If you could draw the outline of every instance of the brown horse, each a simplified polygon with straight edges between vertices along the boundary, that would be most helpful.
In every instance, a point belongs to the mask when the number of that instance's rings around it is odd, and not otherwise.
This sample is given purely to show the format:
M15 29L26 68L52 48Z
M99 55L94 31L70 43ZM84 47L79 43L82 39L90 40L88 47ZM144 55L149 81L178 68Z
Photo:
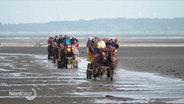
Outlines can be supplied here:
M108 47L107 47L106 51L107 49L107 58L106 56L107 60L106 65L109 67L107 71L108 71L107 77L109 78L110 77L112 81L113 79L113 71L116 70L117 66L117 57L114 55L116 55L116 51L115 47L110 46Z
M98 77L102 77L102 72L101 68L104 66L105 68L106 64L106 60L107 61L106 59L106 55L104 50L102 51L100 51L100 53L96 55L93 59L91 65L92 63L93 76L96 81L97 76Z
M55 42L53 42L52 45L52 53L53 59L52 57L53 63L57 63L56 62L59 56L58 53L58 44Z
M103 74L106 73L107 73L107 78L111 78L109 79L113 80L113 70L115 70L117 65L117 60L114 53L115 51L114 47L108 46L108 47L104 49L95 57L94 58L92 62L92 66L93 74L94 79L96 80L97 76L98 77L102 78Z

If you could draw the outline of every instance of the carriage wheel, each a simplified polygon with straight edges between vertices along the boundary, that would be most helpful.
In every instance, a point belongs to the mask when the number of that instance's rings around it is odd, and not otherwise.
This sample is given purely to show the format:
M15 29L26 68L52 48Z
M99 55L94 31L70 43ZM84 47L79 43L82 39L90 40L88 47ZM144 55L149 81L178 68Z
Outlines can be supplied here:
M48 60L52 59L51 58L51 56L49 52L48 54Z
M52 58L52 52L49 51L48 54L48 60L51 60Z
M109 79L113 80L113 69L109 68L107 70L107 78L111 78Z
M52 56L52 47L50 46L48 46L48 59L50 60Z
M86 71L86 78L89 79L88 68Z
M66 59L65 62L65 67L67 70L68 66L68 59Z
M92 78L92 74L87 68L86 73L87 79L91 79Z
M63 63L60 59L60 62L58 59L58 66L57 64L58 68L63 68Z
M66 60L65 57L62 61L62 68L66 68Z
M87 79L92 79L92 76L91 65L92 64L88 63L86 73Z
M94 73L93 76L94 80L98 79L97 78L97 77Z
M53 63L56 63L56 58L54 54L53 59Z
M59 60L57 66L59 68L61 68L61 62Z
M88 75L89 73L89 79L92 79L92 71L89 71Z
M111 69L107 68L107 78L111 77L110 76L110 70Z

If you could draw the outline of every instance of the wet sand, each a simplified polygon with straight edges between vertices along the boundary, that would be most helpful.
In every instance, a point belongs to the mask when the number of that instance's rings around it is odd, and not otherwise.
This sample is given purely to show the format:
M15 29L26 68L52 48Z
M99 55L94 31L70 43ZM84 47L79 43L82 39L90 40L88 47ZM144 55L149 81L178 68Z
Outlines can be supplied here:
M119 57L120 67L127 70L140 71L157 73L159 74L172 76L180 78L184 78L184 69L183 71L184 65L184 47L123 47L119 53Z
M120 46L118 55L119 61L119 69L115 75L114 81L107 80L105 77L101 80L99 79L96 81L86 79L86 68L87 64L86 57L87 56L85 47L80 47L79 49L81 62L79 64L79 69L58 69L55 64L47 60L47 48L37 45L27 46L15 47L7 46L0 47L0 78L1 76L0 85L0 102L4 104L13 104L11 103L23 104L27 103L28 104L38 104L42 103L47 104L59 103L62 104L73 103L84 104L88 103L92 104L97 103L180 103L184 102L184 96L183 98L184 88L184 80L183 82L184 75L183 66L184 60L184 47L177 47L173 46L169 47L150 46ZM10 96L8 91L16 91L33 92L35 95L33 88L36 92L36 96L33 100L29 100L24 97L26 96Z
M152 73L140 72L128 71L128 69L124 70L121 66L118 72L114 76L114 81L107 80L105 75L102 80L98 79L95 81L86 79L86 67L87 63L85 55L85 48L79 48L81 54L80 57L81 61L78 69L59 69L52 62L47 60L46 47L31 47L25 48L21 47L1 47L0 50L0 73L1 71L0 78L1 76L0 85L0 99L1 103L6 104L11 104L16 102L18 104L38 104L42 103L46 104L61 103L59 104L74 103L80 104L109 103L180 103L184 101L183 92L184 94L184 81L178 78L168 77L164 77ZM25 98L25 96L15 96L9 95L10 91L15 91L32 92L35 98L30 100ZM125 54L123 50L123 54L128 56L129 55L133 55L129 52ZM36 92L34 94L33 88Z
M148 72L159 73L157 74L167 75L179 78L184 78L184 69L183 71L184 65L184 47L120 47L118 51L119 64L118 64L120 68L122 68L126 70L139 71ZM15 53L34 54L41 54L46 55L47 53L47 48L45 47L1 47L0 50L1 53ZM80 47L79 49L80 57L82 57L86 58L87 54L86 53L86 48L84 47Z

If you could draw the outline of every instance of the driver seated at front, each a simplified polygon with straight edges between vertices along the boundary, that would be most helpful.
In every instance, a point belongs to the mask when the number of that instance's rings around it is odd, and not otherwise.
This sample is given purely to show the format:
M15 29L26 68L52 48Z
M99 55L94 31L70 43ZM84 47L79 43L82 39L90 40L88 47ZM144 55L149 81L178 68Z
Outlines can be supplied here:
M74 53L73 53L71 44L67 44L65 49L66 57L73 57L74 55Z

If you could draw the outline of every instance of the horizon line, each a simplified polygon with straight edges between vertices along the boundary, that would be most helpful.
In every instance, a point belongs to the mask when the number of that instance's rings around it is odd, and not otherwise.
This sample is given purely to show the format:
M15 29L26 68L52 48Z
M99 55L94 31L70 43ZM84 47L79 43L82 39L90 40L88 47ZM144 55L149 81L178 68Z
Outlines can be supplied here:
M59 22L69 22L84 21L91 21L103 19L184 19L184 17L170 17L166 18L152 17L140 17L132 18L122 17L119 17L115 18L102 18L88 19L83 19L69 20L55 20L51 21L39 22L28 22L14 23L2 23L0 20L0 25L18 25L21 24L19 25L24 24L42 24L46 23Z

